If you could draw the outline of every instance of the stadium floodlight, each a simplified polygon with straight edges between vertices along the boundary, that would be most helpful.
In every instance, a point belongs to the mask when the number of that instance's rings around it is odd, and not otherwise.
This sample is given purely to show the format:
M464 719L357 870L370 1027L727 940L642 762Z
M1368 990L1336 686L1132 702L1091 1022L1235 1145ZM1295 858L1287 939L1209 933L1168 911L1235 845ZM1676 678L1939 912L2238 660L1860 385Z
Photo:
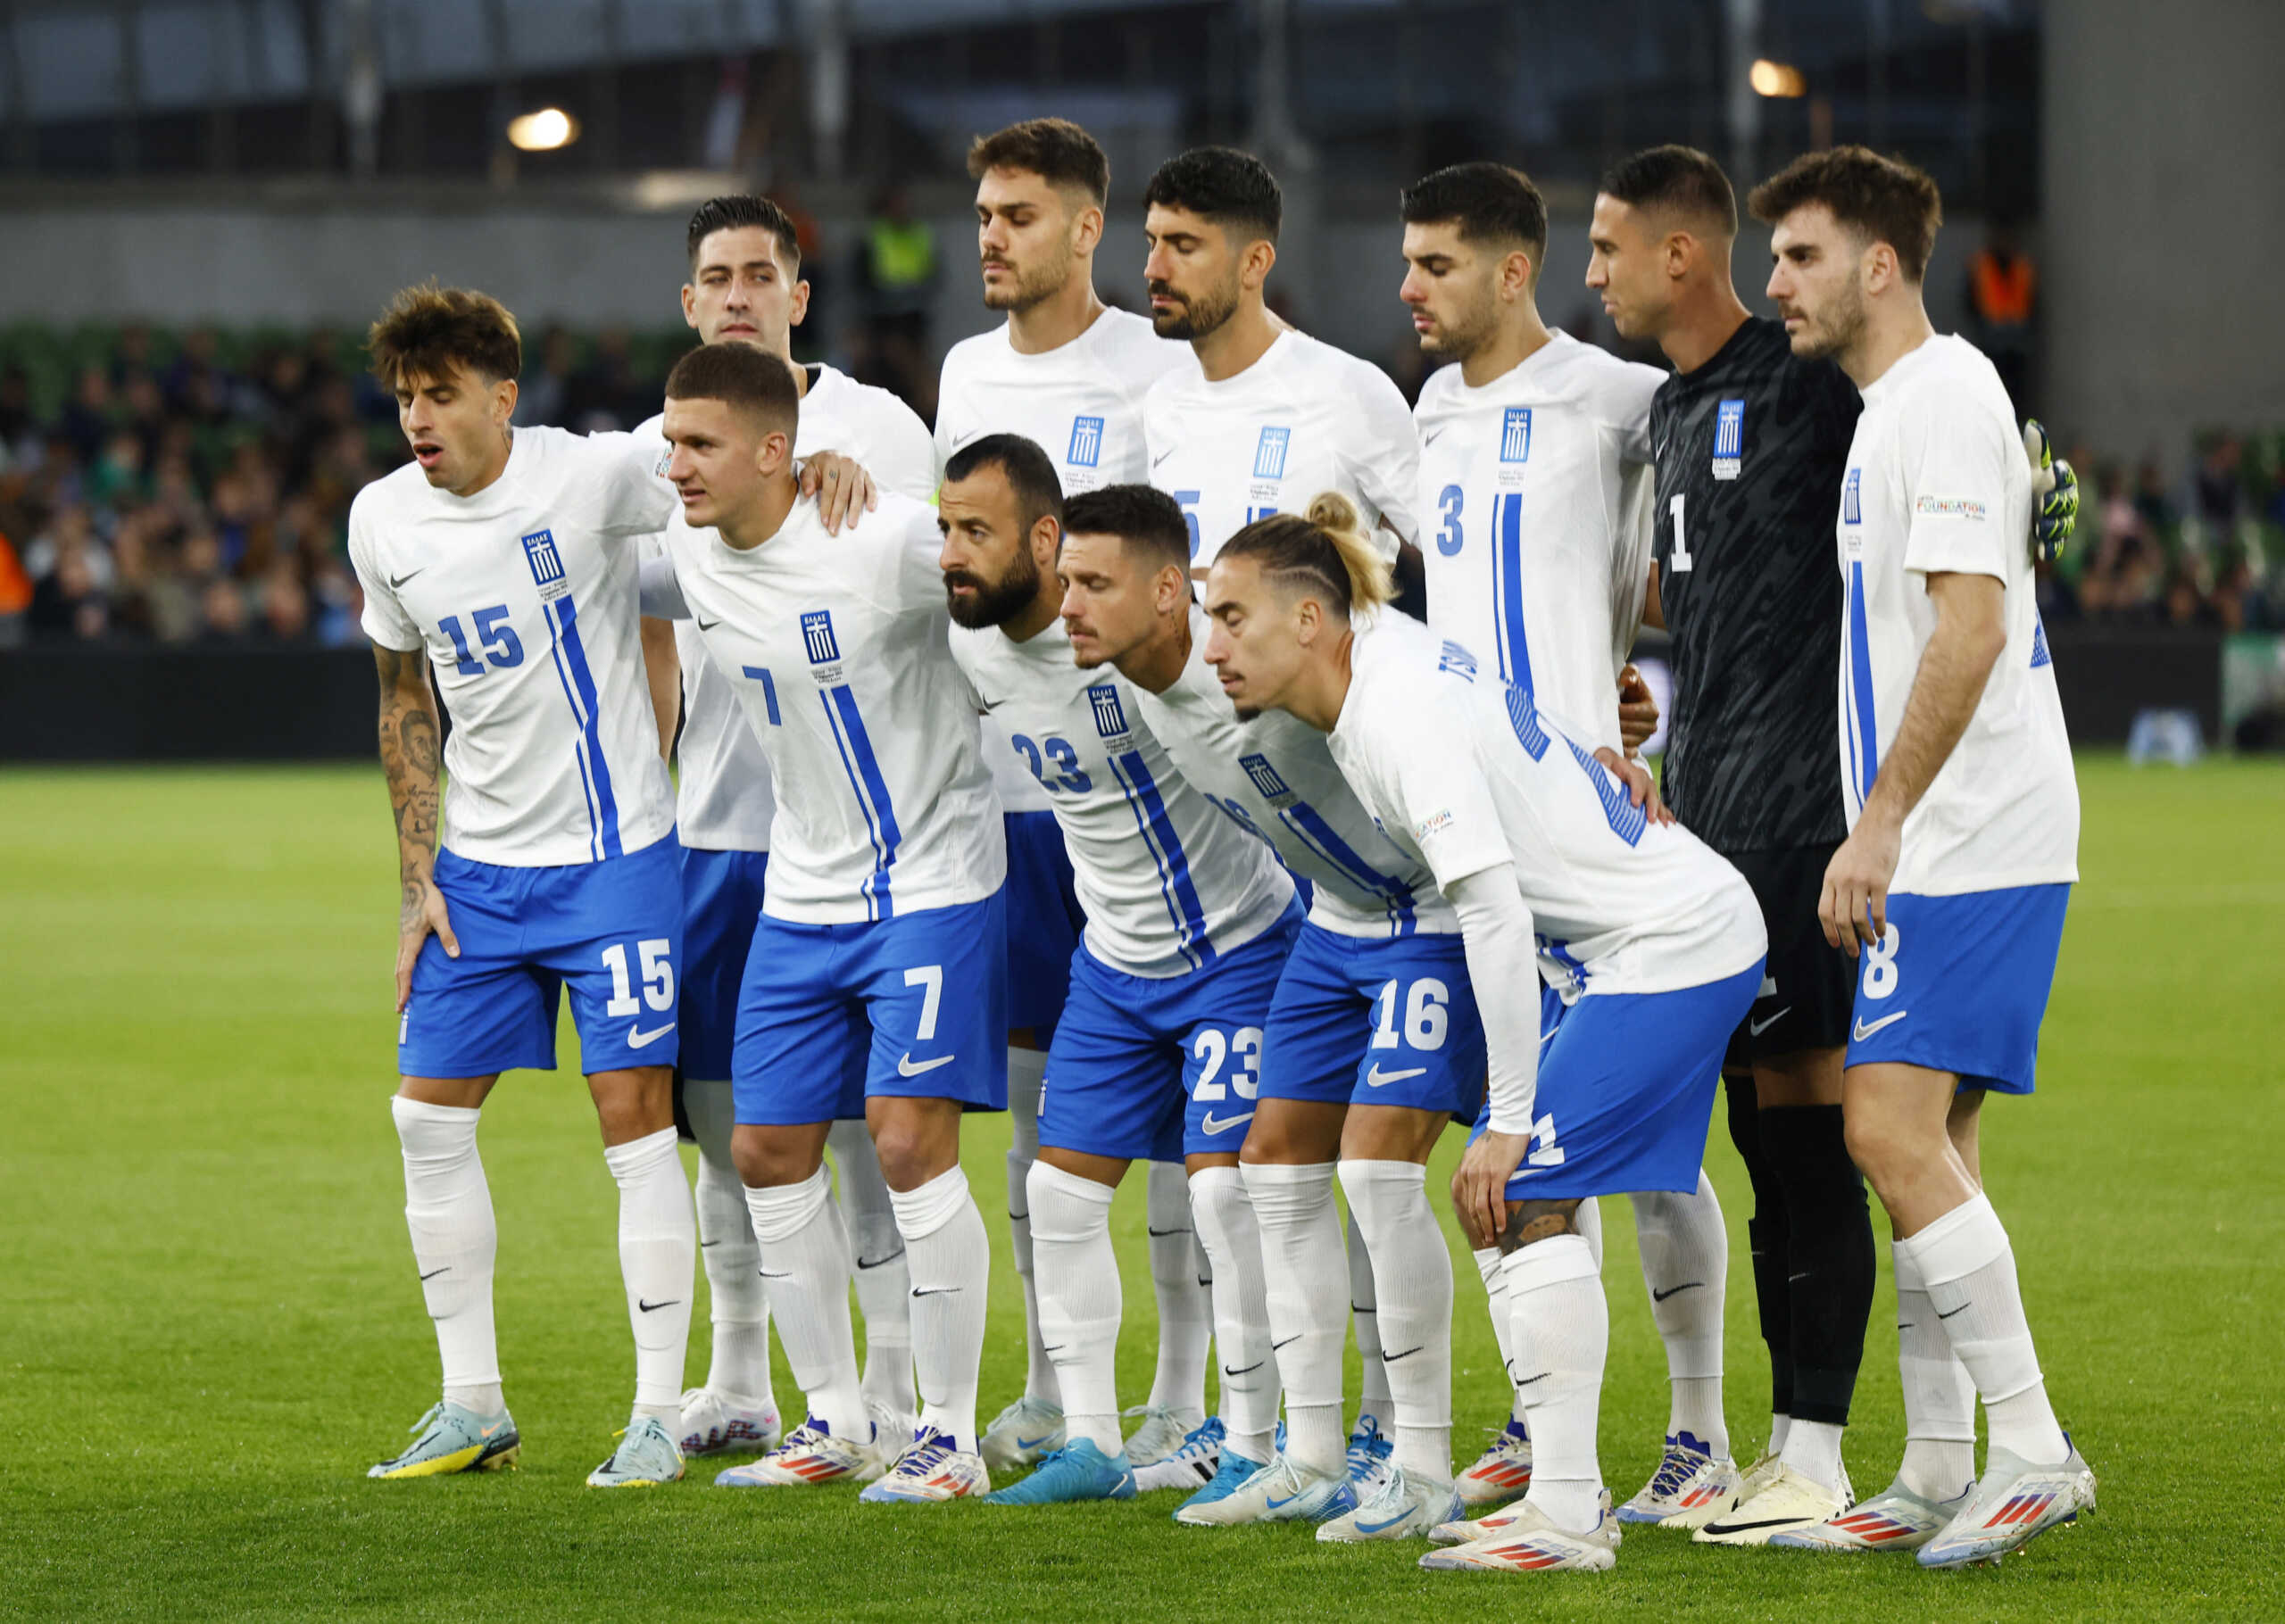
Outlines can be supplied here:
M1797 66L1758 58L1750 66L1749 79L1752 89L1762 96L1771 98L1797 98L1806 95L1806 78Z
M522 114L511 120L507 128L508 140L519 150L529 152L554 151L569 145L577 139L581 130L577 120L561 108L548 107Z

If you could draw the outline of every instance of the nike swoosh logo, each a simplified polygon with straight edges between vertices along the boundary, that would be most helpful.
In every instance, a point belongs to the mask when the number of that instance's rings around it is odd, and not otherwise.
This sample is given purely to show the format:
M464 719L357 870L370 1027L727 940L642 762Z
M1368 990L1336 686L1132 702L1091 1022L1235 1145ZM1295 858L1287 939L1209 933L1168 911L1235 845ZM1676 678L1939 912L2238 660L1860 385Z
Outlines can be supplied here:
M1267 1509L1274 1511L1282 1509L1301 1497L1299 1494L1283 1498L1270 1497L1267 1500Z
M1366 1523L1360 1520L1355 1525L1359 1532L1368 1536L1377 1534L1403 1521L1411 1513L1408 1510L1390 1519L1375 1523Z
M716 629L723 623L719 620L710 622L699 617L694 617L699 628L702 632Z
M450 1266L446 1265L420 1275L420 1280L423 1282L442 1273L447 1272Z
M1280 1341L1273 1341L1273 1352L1299 1339L1300 1333Z
M770 1272L764 1269L757 1271L760 1277L763 1279L769 1279L785 1280L794 1278L790 1272Z
M1516 1380L1514 1384L1518 1387L1532 1385L1540 1380L1544 1380L1549 1372L1544 1371L1532 1377Z
M1969 1305L1964 1304L1961 1306L1947 1313L1940 1310L1938 1315L1940 1321L1946 1320L1965 1311Z
M638 1297L638 1309L645 1313L680 1303L682 1299L667 1299L656 1304L650 1303L646 1300Z
M1448 431L1443 427L1440 427L1428 435L1422 442L1423 450L1432 445Z
M948 1055L916 1064L908 1051L900 1057L897 1069L900 1076L908 1079L920 1075L952 1062L957 1056Z
M1151 1238L1163 1238L1194 1232L1190 1228L1184 1227L1161 1230L1149 1228L1146 1222L1146 1232Z
M637 1029L630 1029L627 1038L627 1047L634 1048L644 1048L676 1030L674 1023L670 1023L649 1032L644 1032Z
M910 1295L916 1298L958 1292L962 1288L956 1287L943 1287L945 1288L914 1288Z
M720 1244L720 1239L711 1240L702 1240L699 1244L700 1249L705 1249Z
M1162 463L1175 453L1174 449L1167 452L1160 453L1151 460L1151 467L1154 473Z
M1427 1068L1418 1067L1395 1071L1383 1072L1376 1063L1367 1074L1367 1082L1369 1087L1382 1087L1392 1082L1425 1074Z
M1235 1370L1224 1366L1224 1376L1230 1378L1240 1377L1261 1369L1267 1361L1259 1361L1253 1365Z
M1786 1015L1790 1013L1791 1006L1787 1006L1766 1020L1757 1022L1749 1020L1749 1035L1757 1037Z
M960 436L951 442L951 450L957 451L970 442L977 438L985 431L980 428Z
M1789 1274L1788 1284L1795 1283L1812 1277L1813 1271Z
M1704 1282L1699 1281L1690 1281L1662 1292L1653 1288L1651 1294L1655 1302L1662 1303L1681 1291L1703 1286Z
M1853 1028L1853 1039L1857 1041L1864 1041L1884 1028L1907 1017L1908 1011L1899 1011L1868 1024L1859 1018Z
M1201 1131L1209 1136L1216 1135L1251 1120L1255 1113L1251 1111L1226 1118L1217 1118L1209 1110L1201 1120Z
M1020 1450L1028 1450L1041 1446L1051 1441L1054 1436L1052 1433L1031 1439L1017 1438L1016 1447Z
M1561 1028L1558 1027L1542 1033L1539 1040L1540 1044L1543 1046L1553 1039L1559 1032Z
M1383 1363L1393 1363L1410 1356L1423 1350L1425 1345L1419 1345L1400 1354L1383 1354Z
M868 1262L860 1255L855 1261L855 1267L860 1271L866 1271L884 1266L905 1255L905 1250L901 1247L898 1251Z
M392 590L400 589L408 582L424 571L426 567L422 567L400 576L390 578L389 584Z

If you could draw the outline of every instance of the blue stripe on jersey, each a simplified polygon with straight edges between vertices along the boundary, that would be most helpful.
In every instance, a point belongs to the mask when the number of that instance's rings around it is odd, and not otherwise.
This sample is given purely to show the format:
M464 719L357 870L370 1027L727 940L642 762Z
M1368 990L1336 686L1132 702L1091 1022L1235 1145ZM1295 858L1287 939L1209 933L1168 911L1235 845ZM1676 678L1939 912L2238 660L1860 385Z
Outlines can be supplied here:
M874 871L860 889L868 902L868 918L878 922L893 918L892 871L902 839L891 799L852 691L843 684L821 692L820 696L841 750L844 768L868 825L868 838L877 856Z
M596 691L576 623L574 598L567 594L543 604L552 632L551 656L580 733L574 748L591 826L589 848L596 861L622 855L615 797L600 735Z
M1502 493L1495 507L1493 544L1495 638L1502 679L1529 692L1533 687L1524 609L1520 492Z
M1564 972L1575 991L1584 992L1588 979L1586 967L1569 951L1568 944L1542 934L1538 938L1541 950Z
M1564 742L1593 785L1602 805L1607 822L1613 831L1630 846L1638 845L1649 819L1647 805L1638 806L1633 804L1627 787L1580 745L1565 735Z
M1530 693L1511 684L1506 687L1503 696L1513 730L1519 744L1534 761L1541 759L1549 747L1550 737L1541 725Z
M1308 803L1298 801L1279 812L1280 819L1301 840L1363 889L1379 897L1388 912L1395 938L1413 935L1417 928L1416 902L1410 887L1393 876L1375 870Z
M762 686L767 715L770 725L774 726L783 725L777 695L771 674L767 668L752 666L743 666L743 675L760 681Z
M1878 770L1878 750L1874 684L1870 664L1862 561L1852 560L1849 567L1844 663L1849 692L1849 740L1855 769L1851 783L1858 810L1871 791Z
M1130 750L1109 758L1158 868L1161 892L1176 929L1181 951L1195 968L1202 968L1219 957L1207 934L1202 906L1192 879L1188 860L1168 816L1158 787L1139 751Z

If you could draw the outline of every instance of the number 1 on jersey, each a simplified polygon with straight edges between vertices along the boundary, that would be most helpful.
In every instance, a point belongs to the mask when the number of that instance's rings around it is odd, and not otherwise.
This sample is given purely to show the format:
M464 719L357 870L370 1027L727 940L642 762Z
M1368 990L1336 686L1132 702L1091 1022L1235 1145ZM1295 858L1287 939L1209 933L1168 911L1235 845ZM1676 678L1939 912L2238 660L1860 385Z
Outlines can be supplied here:
M1692 568L1692 559L1687 549L1684 523L1684 493L1677 493L1670 500L1670 512L1673 527L1673 542L1669 560L1670 569L1675 573L1687 573Z

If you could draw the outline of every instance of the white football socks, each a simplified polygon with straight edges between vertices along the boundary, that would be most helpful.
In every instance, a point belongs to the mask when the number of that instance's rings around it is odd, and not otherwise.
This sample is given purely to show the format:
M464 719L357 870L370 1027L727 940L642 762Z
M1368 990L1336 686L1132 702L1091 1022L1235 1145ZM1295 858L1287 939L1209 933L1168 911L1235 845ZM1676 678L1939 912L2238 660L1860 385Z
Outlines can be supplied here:
M851 1245L858 1308L866 1332L860 1388L866 1399L903 1416L915 1412L910 1288L907 1251L867 1123L859 1118L834 1122L827 1138L838 1171L837 1194Z
M492 1292L497 1232L487 1184L476 1143L480 1110L438 1106L395 1096L390 1106L401 1143L406 1189L405 1215L426 1306L435 1324L442 1366L444 1397L483 1417L499 1414L504 1409L497 1357Z
M1048 1056L1044 1051L1011 1047L1008 1051L1009 1110L1014 1139L1006 1157L1008 1204L1013 1265L1020 1281L1024 1307L1027 1357L1026 1396L1059 1406L1061 1400L1053 1363L1046 1352L1040 1328L1027 1185L1028 1174L1038 1153L1038 1114Z
M808 1414L837 1438L863 1444L871 1438L872 1424L862 1400L850 1313L851 1255L842 1216L831 1197L827 1170L821 1167L798 1184L747 1189L748 1207L761 1255L760 1272L791 1372L805 1396Z
M1899 1364L1907 1426L1907 1442L1897 1480L1911 1492L1941 1503L1957 1496L1974 1480L1975 1386L1956 1353L1923 1280L1915 1257L1901 1241L1892 1246L1898 1305Z
M1376 1429L1385 1436L1391 1434L1393 1422L1393 1405L1383 1361L1383 1340L1378 1319L1378 1299L1369 1247L1360 1230L1352 1206L1347 1214L1344 1233L1353 1333L1360 1361L1360 1396L1355 1430Z
M1242 1174L1236 1167L1205 1166L1191 1177L1192 1203L1199 1238L1212 1265L1211 1297L1215 1316L1215 1339L1221 1364L1219 1412L1226 1429L1225 1446L1246 1460L1267 1464L1271 1456L1280 1387L1277 1360L1271 1347L1265 1271L1259 1224Z
M1275 1358L1285 1394L1287 1429L1286 1455L1318 1473L1341 1477L1345 1471L1342 1309L1348 1302L1349 1278L1339 1213L1333 1193L1334 1164L1244 1164L1240 1170L1259 1223L1266 1272L1266 1297Z
M1953 1349L1969 1372L1986 1407L1990 1445L2036 1464L2058 1464L2070 1450L2049 1404L2022 1302L2015 1260L2007 1233L1986 1196L1981 1192L1908 1239L1895 1243L1900 1252L1908 1252Z
M671 1429L677 1426L695 1272L696 1238L690 1188L680 1160L677 1132L670 1126L637 1139L605 1148L603 1156L619 1189L619 1247L630 1323L636 1349L635 1415L653 1417Z
M1719 1460L1732 1452L1722 1405L1724 1312L1729 1243L1722 1214L1712 1184L1701 1169L1695 1193L1658 1191L1633 1194L1641 1269L1655 1322L1666 1348L1670 1375L1669 1437L1694 1437Z
M957 1164L912 1190L889 1192L907 1251L911 1281L911 1362L918 1378L921 1423L952 1438L961 1450L974 1452L980 1446L976 1415L989 1288L989 1240L963 1172Z
M1338 1167L1352 1220L1364 1238L1376 1292L1378 1328L1383 1343L1381 1361L1393 1401L1393 1462L1411 1475L1442 1482L1450 1480L1450 1379L1453 1281L1448 1245L1425 1193L1425 1166L1403 1161L1342 1159Z
M1042 1329L1055 1365L1062 1396L1067 1439L1090 1441L1108 1457L1118 1457L1124 1450L1116 1390L1116 1346L1124 1306L1117 1259L1108 1227L1114 1188L1071 1174L1045 1162L1034 1162L1028 1180L1032 1236Z
M759 1272L760 1251L753 1236L744 1190L730 1151L735 1114L731 1086L727 1081L685 1080L683 1101L700 1153L695 1203L701 1256L709 1286L711 1344L706 1388L766 1408L775 1407L768 1346L767 1303Z
M1533 1449L1533 1471L1527 1500L1565 1530L1583 1534L1600 1527L1601 1481L1597 1456L1597 1421L1608 1339L1608 1305L1591 1249L1581 1236L1563 1235L1519 1247L1503 1260L1511 1307L1511 1339Z
M1146 1221L1148 1248L1159 1314L1159 1355L1148 1403L1174 1411L1186 1430L1204 1421L1206 1366L1215 1318L1209 1295L1197 1267L1197 1241L1187 1174L1182 1163L1146 1163Z
M1586 1241L1596 1269L1600 1272L1603 1265L1605 1255L1604 1237L1598 1198L1589 1197L1581 1201L1574 1214L1573 1222L1575 1231Z
M1501 1254L1496 1246L1475 1249L1471 1253L1487 1293L1487 1306L1511 1398L1510 1420L1519 1423L1525 1420L1521 1396L1514 1388L1515 1371L1509 1329L1509 1309Z

